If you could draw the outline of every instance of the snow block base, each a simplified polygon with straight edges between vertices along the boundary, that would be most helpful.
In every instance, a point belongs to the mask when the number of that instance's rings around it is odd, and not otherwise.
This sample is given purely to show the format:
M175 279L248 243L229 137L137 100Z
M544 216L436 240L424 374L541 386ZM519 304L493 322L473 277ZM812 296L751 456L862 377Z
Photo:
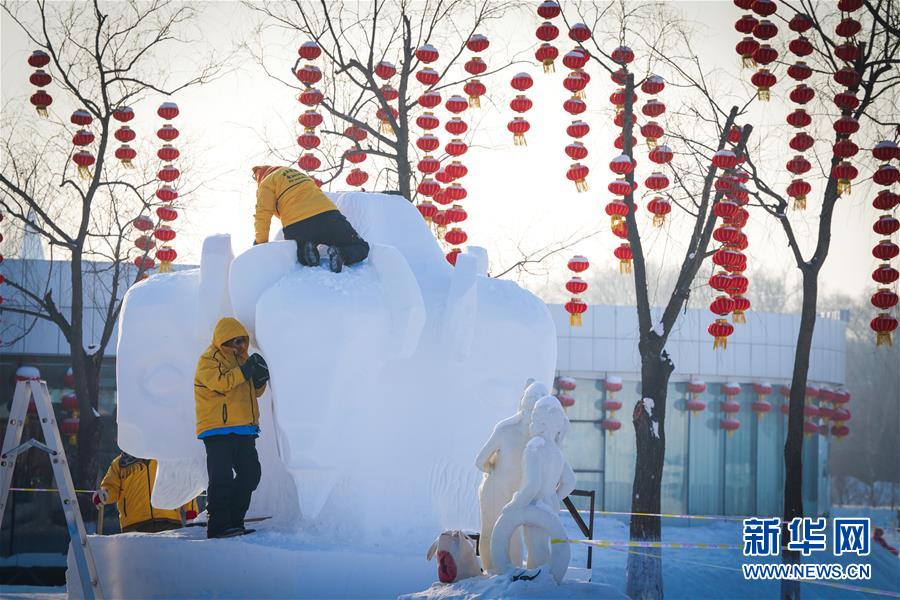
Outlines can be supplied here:
M205 528L196 527L158 534L135 533L107 536L90 536L90 545L99 574L104 595L109 598L396 598L400 595L428 587L435 579L434 564L426 561L422 548L397 548L387 544L368 547L338 548L324 540L305 537L256 524L258 530L253 534L235 538L207 540ZM71 548L68 556L67 589L70 598L82 598Z

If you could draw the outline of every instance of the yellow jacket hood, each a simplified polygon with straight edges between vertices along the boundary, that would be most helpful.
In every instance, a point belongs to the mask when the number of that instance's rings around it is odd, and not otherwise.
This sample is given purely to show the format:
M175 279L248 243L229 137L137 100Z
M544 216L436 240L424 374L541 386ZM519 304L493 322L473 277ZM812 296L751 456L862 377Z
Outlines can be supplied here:
M215 327L213 337L213 344L221 350L224 342L237 337L250 337L248 332L244 326L236 319L231 317L226 317L219 320Z

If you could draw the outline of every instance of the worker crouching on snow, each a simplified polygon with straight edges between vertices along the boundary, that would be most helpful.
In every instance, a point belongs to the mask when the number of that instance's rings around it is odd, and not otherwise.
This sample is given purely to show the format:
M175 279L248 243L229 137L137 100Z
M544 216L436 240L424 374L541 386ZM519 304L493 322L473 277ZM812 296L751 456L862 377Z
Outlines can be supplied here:
M255 244L267 243L272 216L277 216L281 221L285 239L297 241L299 263L305 266L317 266L320 261L318 244L328 245L329 268L334 272L341 272L343 265L352 265L365 259L369 252L369 245L358 234L349 222L309 176L289 167L263 165L252 168L253 176L258 185L255 218Z
M201 356L197 365L194 384L198 438L203 440L206 449L208 477L207 498L208 525L207 536L211 538L230 537L252 532L244 528L244 519L249 506L252 493L260 483L261 471L255 441L259 433L259 408L257 398L263 394L269 377L267 364L259 354L247 355L250 341L248 332L239 321L231 317L220 319L215 328L212 343Z
M98 489L93 495L94 505L117 503L121 532L142 532L151 533L182 528L182 518L189 520L197 517L197 506L195 500L186 504L179 510L171 510L156 508L151 505L151 497L157 470L157 461L152 459L141 459L122 452L111 463Z

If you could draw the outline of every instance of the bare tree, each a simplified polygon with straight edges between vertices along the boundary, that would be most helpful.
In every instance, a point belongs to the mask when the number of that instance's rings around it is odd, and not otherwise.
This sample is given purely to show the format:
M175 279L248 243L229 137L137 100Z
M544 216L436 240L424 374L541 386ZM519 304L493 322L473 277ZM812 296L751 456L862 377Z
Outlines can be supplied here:
M421 2L386 0L364 3L305 2L296 0L288 3L247 4L265 15L265 26L296 33L301 40L316 42L321 50L323 99L319 105L329 118L322 127L323 182L327 183L342 175L348 163L348 152L376 157L383 167L374 183L395 190L412 202L417 193L415 166L424 152L413 143L420 95L427 92L460 92L464 84L477 76L461 72L461 66L468 56L467 41L487 24L509 13L515 3L480 0L428 0ZM291 79L301 72L305 61L297 58L287 79L266 67L263 55L258 59L269 74L299 92L307 88ZM417 54L417 49L430 47L441 55L437 62L426 64ZM476 77L486 78L510 66L512 62L506 53L503 64L491 65ZM417 80L417 69L435 67L425 84ZM385 72L378 65L394 71L387 85L375 79ZM371 118L377 115L381 125Z
M2 144L3 171L0 175L0 205L21 236L28 230L50 249L51 257L70 260L71 277L65 298L46 281L24 274L21 280L10 278L6 281L22 298L21 304L4 310L55 324L68 342L80 415L76 484L83 487L95 484L100 436L98 402L101 365L119 314L124 291L132 282L145 276L145 265L132 266L132 259L146 257L148 250L138 251L131 244L136 217L158 226L154 161L147 160L151 143L135 160L140 168L127 170L113 156L115 143L113 113L124 106L138 106L148 95L168 96L186 87L210 81L219 68L211 63L179 83L169 83L167 49L185 42L181 34L196 14L192 8L163 0L126 2L104 6L100 2L56 4L41 0L33 4L3 2L2 9L19 26L47 62L44 68L52 77L50 89L57 106L79 108L82 125L74 126L68 111L62 116L48 106L49 120L17 115L9 117L16 124ZM72 133L81 128L91 130L93 163L76 175ZM101 307L103 325L98 338L90 340L91 316L85 312L85 299L92 295L96 306ZM87 291L86 284L93 280L99 284ZM71 315L61 308L67 302L71 307Z

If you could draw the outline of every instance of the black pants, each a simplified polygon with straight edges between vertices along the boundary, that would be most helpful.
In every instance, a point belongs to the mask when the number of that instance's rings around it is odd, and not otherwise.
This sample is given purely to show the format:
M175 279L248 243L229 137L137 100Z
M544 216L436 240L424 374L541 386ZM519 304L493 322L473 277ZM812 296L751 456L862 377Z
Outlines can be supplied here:
M164 519L152 519L127 526L122 529L122 533L134 532L155 533L183 528L180 522Z
M207 488L208 536L214 536L229 528L236 527L243 527L245 516L249 506L252 493L258 486L261 476L261 469L255 445L256 436L228 434L208 437L203 440L206 448L209 483Z
M369 244L362 239L340 211L336 210L331 210L300 221L284 227L283 232L286 240L293 240L297 242L299 248L303 242L310 241L316 244L323 244L338 248L345 264L350 265L357 263L365 259L369 253Z

